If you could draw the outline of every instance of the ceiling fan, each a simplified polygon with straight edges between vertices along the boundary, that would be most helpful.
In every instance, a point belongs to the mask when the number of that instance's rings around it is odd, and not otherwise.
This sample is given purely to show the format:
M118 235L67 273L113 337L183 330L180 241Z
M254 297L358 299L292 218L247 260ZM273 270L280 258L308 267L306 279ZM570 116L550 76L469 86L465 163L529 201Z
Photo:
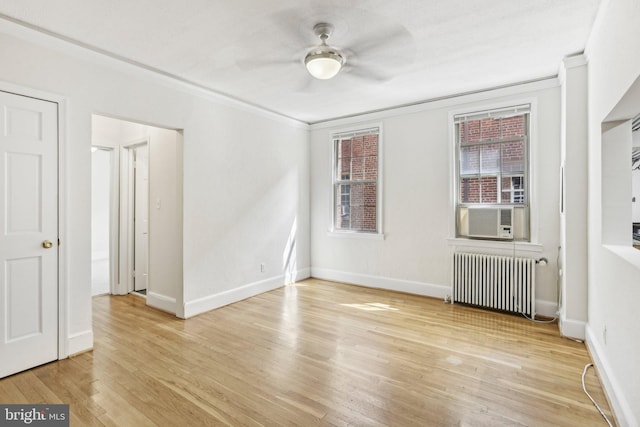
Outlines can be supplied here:
M331 35L334 28L331 24L325 23L318 23L313 28L315 35L320 38L321 44L309 51L305 57L304 62L309 74L318 79L325 80L335 77L346 63L345 57L341 54L339 50L327 45L327 41Z
M313 26L313 33L319 38L321 43L307 52L304 58L304 64L310 75L317 79L326 80L333 78L342 71L368 80L381 81L389 80L394 77L397 71L412 63L414 58L414 48L413 37L405 28L399 25L388 26L377 34L358 40L351 40L352 48L339 49L326 43L334 31L334 26L326 22L319 22Z
M415 45L413 37L407 29L385 17L361 10L352 9L338 11L328 14L317 14L313 17L303 18L298 10L284 11L274 15L274 24L279 29L280 37L266 37L259 33L262 42L273 41L271 48L275 55L254 55L250 58L235 61L242 69L251 70L267 67L274 67L293 66L299 67L303 65L307 75L315 78L306 83L303 87L317 87L311 83L315 80L330 80L341 74L348 75L350 80L354 78L367 81L384 82L396 77L413 63L415 55ZM309 47L310 32L320 43ZM285 42L292 50L282 49ZM270 32L272 27L266 27Z

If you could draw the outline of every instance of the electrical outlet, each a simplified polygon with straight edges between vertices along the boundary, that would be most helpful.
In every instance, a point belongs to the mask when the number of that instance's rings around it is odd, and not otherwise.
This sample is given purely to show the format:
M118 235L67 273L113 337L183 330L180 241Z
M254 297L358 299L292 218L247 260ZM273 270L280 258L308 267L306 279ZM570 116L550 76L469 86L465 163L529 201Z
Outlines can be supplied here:
M266 265L265 263L261 263L260 266L260 272L264 273L266 269Z

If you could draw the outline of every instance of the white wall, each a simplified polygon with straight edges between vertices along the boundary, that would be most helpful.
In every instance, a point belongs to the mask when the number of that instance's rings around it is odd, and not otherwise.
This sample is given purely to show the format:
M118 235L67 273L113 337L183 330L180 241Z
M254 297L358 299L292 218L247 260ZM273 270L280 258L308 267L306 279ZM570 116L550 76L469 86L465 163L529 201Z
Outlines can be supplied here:
M560 275L562 292L559 324L562 335L584 340L587 317L587 153L585 145L588 129L588 121L587 104L588 100L587 85L587 68L586 59L582 54L563 59L560 70L561 90L561 162L564 166L564 191L563 212L561 216L561 244Z
M0 50L3 54L3 65L0 69L0 82L56 94L65 97L64 142L65 168L63 178L66 193L64 221L68 304L68 349L70 354L92 347L91 316L91 206L87 202L91 197L91 114L96 113L174 129L184 129L184 298L190 315L284 284L282 257L288 243L291 224L298 221L295 256L300 277L309 272L308 131L305 125L216 96L64 43L8 22L0 21ZM268 265L265 273L260 272L261 261Z
M298 224L295 236L296 248L292 258L296 262L299 278L308 276L310 265L308 232L309 228L309 175L308 130L260 119L247 114L241 115L230 109L213 111L203 110L184 130L185 162L184 220L185 224L184 268L186 316L217 307L239 298L248 297L255 291L266 290L283 284L283 257L289 250L288 243L293 225ZM196 147L190 143L196 133L202 135L203 143ZM265 272L260 271L260 263L266 264Z
M440 297L450 294L450 274L453 246L464 242L448 240L454 236L454 214L452 198L453 162L453 146L450 113L457 110L490 108L496 105L515 105L531 101L535 104L531 146L532 186L536 192L532 210L533 245L502 243L486 243L484 248L474 248L489 253L504 253L530 257L545 257L550 261L547 267L537 267L539 311L554 315L557 309L557 270L556 261L559 242L559 217L558 213L560 134L560 93L557 79L534 85L528 85L430 103L415 107L311 126L311 178L312 211L311 250L314 276ZM346 126L366 125L373 122L383 124L383 228L385 239L381 240L330 236L327 231L331 228L332 195L331 175L332 150L331 133Z
M183 157L182 136L178 132L154 127L149 130L149 225L148 284L147 303L184 317L183 298L183 218L182 213L183 203L183 171L182 167Z
M625 251L622 244L610 246L603 245L604 236L603 229L615 224L603 224L607 219L603 214L604 187L614 185L607 176L612 172L610 166L603 166L609 149L602 137L602 122L606 120L625 120L640 112L640 97L624 99L627 108L616 111L617 117L609 115L640 75L640 36L640 3L636 0L604 0L586 50L589 72L589 126L588 155L589 163L588 198L589 268L587 341L621 425L626 426L639 426L640 421L640 365L637 358L640 353L640 311L637 306L640 299L640 263L634 262L632 248ZM627 216L631 215L630 196L626 194ZM628 157L624 163L613 167L628 170Z

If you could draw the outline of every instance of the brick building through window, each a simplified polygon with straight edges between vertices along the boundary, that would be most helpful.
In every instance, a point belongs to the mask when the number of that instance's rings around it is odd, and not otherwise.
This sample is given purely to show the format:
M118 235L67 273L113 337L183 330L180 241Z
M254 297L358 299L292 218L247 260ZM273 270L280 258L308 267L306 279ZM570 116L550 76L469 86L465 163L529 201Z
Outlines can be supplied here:
M352 132L333 135L334 149L334 230L339 231L350 231L374 233L378 232L378 169L379 127Z
M527 132L527 114L523 114L511 117L490 117L464 121L458 124L457 131L459 154L459 202L466 204L524 204L526 200L526 182L525 177L527 166L526 146Z

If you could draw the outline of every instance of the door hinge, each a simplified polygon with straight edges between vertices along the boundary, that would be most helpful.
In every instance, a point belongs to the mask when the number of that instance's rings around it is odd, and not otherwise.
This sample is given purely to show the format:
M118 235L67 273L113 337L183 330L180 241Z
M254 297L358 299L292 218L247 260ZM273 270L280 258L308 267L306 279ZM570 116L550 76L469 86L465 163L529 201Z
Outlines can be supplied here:
M58 245L59 247L61 244L61 240L59 239L57 239Z
M136 273L134 269L131 273L131 276L135 278L135 275Z

